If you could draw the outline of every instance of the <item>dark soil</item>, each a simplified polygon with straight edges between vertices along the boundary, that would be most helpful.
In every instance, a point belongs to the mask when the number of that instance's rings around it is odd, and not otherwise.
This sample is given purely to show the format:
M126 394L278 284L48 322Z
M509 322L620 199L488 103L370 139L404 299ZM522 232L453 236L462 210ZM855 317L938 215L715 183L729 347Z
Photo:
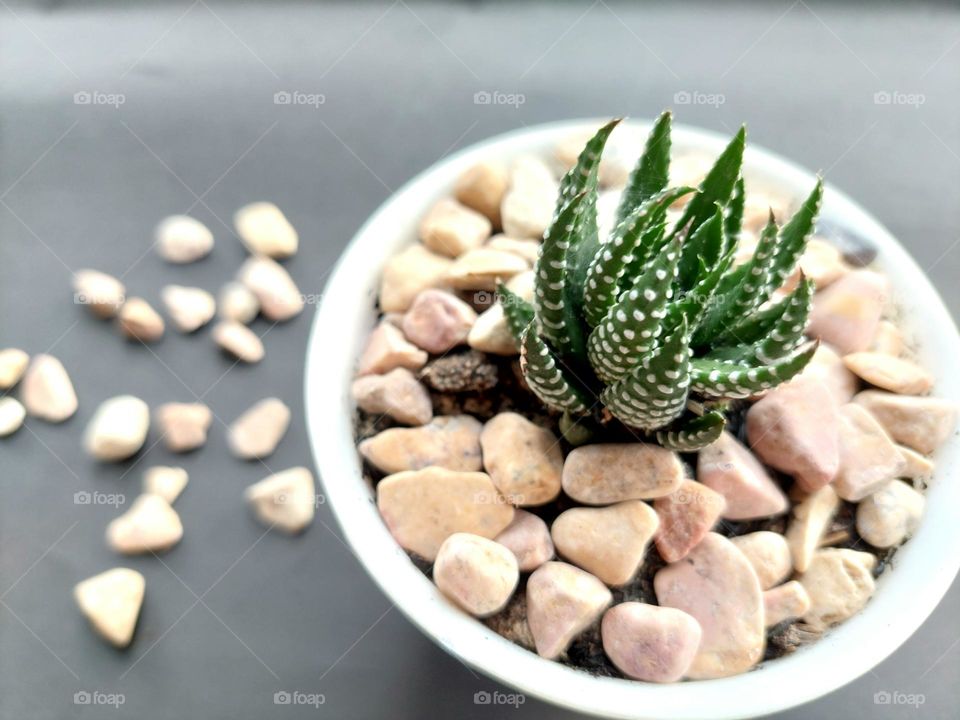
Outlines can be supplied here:
M430 390L435 415L471 414L483 423L502 411L516 412L561 437L558 414L548 412L524 384L517 359L489 355L473 350L466 350L432 360L419 374ZM603 652L598 621L575 640L560 661L599 676L623 677ZM526 621L525 574L512 599L502 612L483 621L490 628L522 647L534 651L533 641ZM855 504L844 502L827 533L828 545L870 552L878 558L875 576L886 570L894 551L873 548L857 535L854 520ZM821 635L799 621L786 621L768 630L764 661L778 658L818 639ZM624 587L612 589L614 605L628 600L657 604L652 578L665 564L652 542L644 562L634 580ZM746 522L721 521L714 530L728 537L764 530L785 533L789 515ZM355 422L356 436L359 441L397 424L387 417L376 417L359 411ZM547 505L525 509L538 515L550 524L558 514L578 504L562 493L557 500ZM731 404L727 411L729 430L745 443L744 416L750 404L740 401ZM607 422L603 428L603 442L625 442L642 440L640 436L619 424ZM411 560L426 576L431 577L432 563L410 553ZM681 455L690 477L695 477L696 453ZM373 487L384 475L365 463L365 476ZM768 467L770 473L789 494L792 480ZM572 449L561 440L565 455Z

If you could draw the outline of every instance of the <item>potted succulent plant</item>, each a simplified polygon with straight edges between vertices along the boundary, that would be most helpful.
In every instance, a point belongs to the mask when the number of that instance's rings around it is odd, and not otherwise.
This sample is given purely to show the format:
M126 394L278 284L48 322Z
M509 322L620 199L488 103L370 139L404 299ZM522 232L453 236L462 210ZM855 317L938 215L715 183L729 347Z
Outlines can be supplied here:
M562 705L612 717L747 717L804 702L858 676L895 649L934 607L958 569L956 557L931 562L928 548L958 535L944 507L959 500L953 437L958 386L941 358L960 349L955 330L935 293L900 246L864 212L818 179L765 153L747 150L743 128L726 144L710 134L674 127L667 112L652 124L632 169L614 161L617 120L604 124L572 153L567 138L584 123L548 126L500 138L463 152L410 182L363 227L332 277L312 335L307 380L308 421L328 500L356 553L393 602L452 654L508 684ZM564 166L557 179L545 161L552 156ZM346 346L330 352L329 337L346 338ZM914 610L904 615L897 604L909 596ZM853 238L861 253L836 246ZM769 692L757 692L757 671Z

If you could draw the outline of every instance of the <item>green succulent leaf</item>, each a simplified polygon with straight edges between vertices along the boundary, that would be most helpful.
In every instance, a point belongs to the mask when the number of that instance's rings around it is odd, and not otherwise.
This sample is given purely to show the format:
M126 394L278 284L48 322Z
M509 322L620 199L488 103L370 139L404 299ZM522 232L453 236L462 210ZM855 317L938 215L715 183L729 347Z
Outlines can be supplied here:
M801 281L796 289L789 297L783 313L768 335L756 345L755 359L767 364L772 363L794 350L802 341L811 307L815 286L811 280L801 277Z
M761 302L766 301L772 292L781 286L786 279L794 270L814 230L823 194L822 180L818 178L814 188L798 210L780 232L768 278L766 295Z
M723 254L725 245L723 231L723 211L720 206L716 206L713 215L690 235L683 245L679 265L679 286L684 289L691 289L700 279L701 260L709 268L714 266Z
M741 174L735 183L733 193L726 209L724 224L724 232L731 246L736 246L741 232L745 205L745 198L746 194L744 180Z
M676 422L670 428L656 432L656 436L659 444L666 448L679 452L693 452L701 449L717 440L723 432L726 422L724 414L718 411L712 411L701 416L689 415Z
M646 430L654 430L666 426L682 413L685 407L691 382L691 363L688 330L685 319L678 328L626 376L605 388L601 394L601 399L607 408L626 425Z
M682 318L686 318L689 327L698 327L704 316L714 304L718 287L734 259L734 252L730 251L716 263L713 269L708 269L705 261L701 260L699 273L700 281L690 290L679 294L668 305L663 324L665 331L670 331L679 325Z
M524 332L521 342L521 369L529 387L545 405L556 410L580 414L588 412L589 408L585 393L580 390L575 380L571 379L561 368L558 358L537 332L535 324L531 323Z
M693 188L682 187L658 193L644 202L614 227L608 240L600 246L588 269L584 289L584 308L587 321L595 327L603 318L617 297L619 284L627 267L637 255L647 255L646 249L639 244L649 222L662 222L668 206L678 198L693 191Z
M566 206L573 197L590 188L597 178L603 150L611 133L622 120L618 118L607 123L599 129L595 135L588 141L574 166L570 168L561 180L556 210L557 214Z
M510 331L518 345L527 326L533 321L535 315L534 306L509 289L503 283L499 283L497 289L498 299L504 310L504 314Z
M813 342L788 354L767 365L747 365L728 360L701 358L694 359L691 364L692 390L709 398L745 398L789 380L803 369L812 357L819 343Z
M671 146L671 129L672 115L670 111L665 111L656 121L648 137L642 154L629 177L616 213L615 223L618 224L628 217L635 208L665 189L668 183Z
M666 230L666 217L659 219L651 219L638 242L633 258L626 266L619 283L619 290L622 292L629 289L651 259L661 251L667 239Z
M730 201L740 174L746 136L746 127L742 127L718 158L699 187L698 192L685 207L681 218L677 221L674 231L676 233L689 226L688 233L693 233L714 214L716 206L726 207Z
M562 353L575 352L582 343L582 335L576 310L570 302L567 262L567 254L571 246L575 244L580 227L579 221L588 200L589 191L582 191L571 199L557 215L545 233L535 271L534 308L545 338Z
M716 348L722 348L729 345L735 345L741 348L757 345L770 335L781 321L785 313L790 309L797 309L802 313L804 326L810 310L801 310L807 303L801 296L809 291L803 288L801 283L786 297L776 302L769 303L757 311L740 319L725 329L722 335L722 342L717 343ZM709 354L714 354L717 349L713 349ZM791 325L798 324L790 320Z
M673 295L672 284L677 272L677 265L679 261L680 239L676 238L662 249L660 253L637 278L632 288L624 292L590 334L587 344L587 354L594 371L604 382L611 382L622 378L634 367L640 364L644 355L653 349L660 334L662 321L665 315L665 307Z

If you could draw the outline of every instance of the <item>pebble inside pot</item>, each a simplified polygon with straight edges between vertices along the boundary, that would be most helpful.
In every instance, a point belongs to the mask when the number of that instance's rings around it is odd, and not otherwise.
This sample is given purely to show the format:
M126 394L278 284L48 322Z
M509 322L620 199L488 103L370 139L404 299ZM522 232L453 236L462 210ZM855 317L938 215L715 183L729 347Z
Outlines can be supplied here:
M931 395L935 379L910 353L884 273L872 266L871 248L833 242L816 225L823 189L817 180L801 198L750 185L742 169L746 133L739 132L717 157L672 152L670 114L663 114L645 140L612 121L593 135L561 138L550 153L490 157L468 167L419 221L418 237L385 261L377 296L378 323L364 344L353 382L356 443L383 522L396 541L454 607L529 652L587 673L647 684L733 677L813 643L866 606L894 553L923 523L926 483L936 474L931 454L954 432L954 403Z

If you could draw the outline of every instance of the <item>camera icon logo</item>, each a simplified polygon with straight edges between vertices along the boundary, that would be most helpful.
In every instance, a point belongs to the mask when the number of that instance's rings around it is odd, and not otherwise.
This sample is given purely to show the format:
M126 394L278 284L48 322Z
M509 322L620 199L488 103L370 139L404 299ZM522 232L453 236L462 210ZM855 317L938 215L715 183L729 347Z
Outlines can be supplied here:
M491 704L492 700L491 692L483 691L479 691L474 694L474 704L479 705L487 705Z
M279 91L274 94L274 104L279 105L288 105L292 103L292 93L285 91Z
M874 104L881 105L890 105L892 100L892 96L890 92L886 91L879 91L874 93Z
M892 696L890 692L883 690L884 691L879 691L874 694L874 703L877 705L887 705L891 704L892 700Z
M87 505L91 504L92 500L92 494L88 491L76 491L73 496L74 504L79 505Z
M491 104L492 100L492 96L490 92L486 91L479 91L474 93L473 100L475 105L487 105Z
M74 693L73 701L75 705L87 705L91 704L91 694L87 691L80 690Z
M81 105L88 105L92 103L92 94L88 91L77 91L73 96L74 104Z
M276 691L274 695L273 701L275 705L287 705L291 704L292 700L292 694L286 691Z
M691 93L687 91L680 91L674 94L674 100L675 104L680 105L690 105L692 98Z

